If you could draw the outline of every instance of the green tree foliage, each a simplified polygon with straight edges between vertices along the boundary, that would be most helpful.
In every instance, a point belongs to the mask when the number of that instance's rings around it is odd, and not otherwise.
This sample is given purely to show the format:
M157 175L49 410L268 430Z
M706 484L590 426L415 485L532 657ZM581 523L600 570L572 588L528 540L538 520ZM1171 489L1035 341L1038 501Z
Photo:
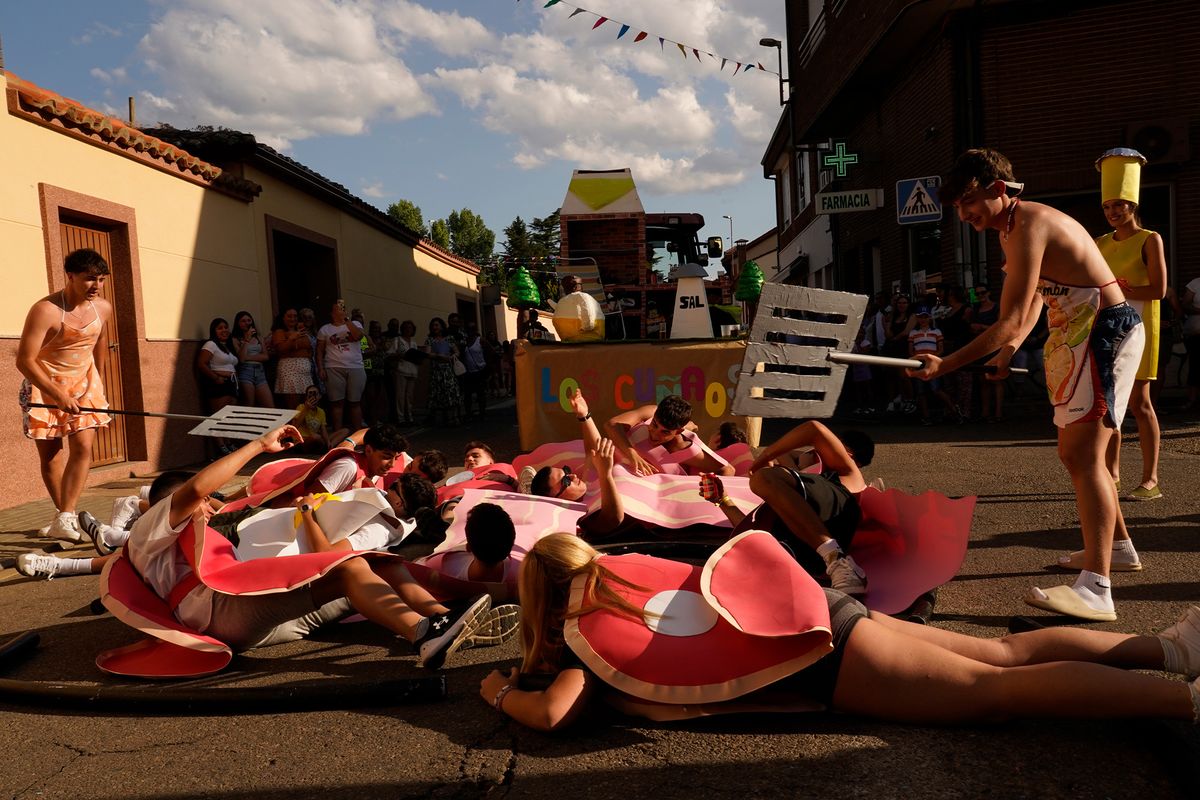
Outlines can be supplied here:
M449 244L452 253L481 265L491 261L495 245L495 234L487 227L482 218L467 208L450 212L446 220L449 231Z
M529 230L522 218L518 215L511 224L504 229L505 242L503 253L507 260L517 262L526 262L533 256L532 243Z
M541 257L556 256L560 255L560 225L559 210L556 209L552 214L544 218L535 218L529 226L529 237L533 255Z
M446 221L442 219L434 219L430 226L430 239L439 246L447 250L450 250L450 230Z
M425 223L421 209L411 201L402 199L388 206L387 214L395 221L415 232L422 238L430 238L430 232Z

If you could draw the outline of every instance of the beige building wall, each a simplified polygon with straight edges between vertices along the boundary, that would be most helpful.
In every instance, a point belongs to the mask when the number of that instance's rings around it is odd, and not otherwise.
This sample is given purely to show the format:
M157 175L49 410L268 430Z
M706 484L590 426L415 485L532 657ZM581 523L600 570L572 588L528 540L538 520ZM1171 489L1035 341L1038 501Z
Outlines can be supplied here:
M262 194L249 203L122 154L9 113L6 106L0 110L0 243L6 290L0 294L0 396L11 404L21 380L14 363L22 323L31 305L62 284L61 262L48 269L48 254L58 248L43 218L42 185L55 196L71 196L81 206L72 210L119 213L127 223L134 301L118 308L122 318L121 356L126 407L191 414L202 411L192 367L195 355L215 315L230 319L238 309L249 309L265 332L275 309L268 216L335 242L339 285L348 304L362 308L369 319L412 318L423 334L430 318L456 311L457 299L477 300L476 278L423 244L417 250L340 208L320 200L268 174L248 166L244 177L263 186ZM92 470L90 484L198 461L203 455L202 440L185 435L190 423L130 420L126 462ZM0 508L43 495L34 445L24 438L15 404L0 416L0 440L10 461L0 493ZM500 339L515 338L515 312L496 313ZM7 76L0 70L0 91L7 90ZM128 342L125 330L137 333Z

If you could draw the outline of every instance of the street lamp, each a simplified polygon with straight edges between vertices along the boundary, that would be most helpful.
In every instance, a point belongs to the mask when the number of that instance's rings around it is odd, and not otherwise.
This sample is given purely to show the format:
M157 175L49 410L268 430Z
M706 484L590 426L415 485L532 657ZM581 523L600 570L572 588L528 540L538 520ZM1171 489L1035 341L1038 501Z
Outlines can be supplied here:
M769 38L760 39L759 46L772 47L777 50L778 70L779 83L780 105L785 105L785 101L784 86L785 80L782 73L782 43L779 39Z
M730 231L729 241L730 243L729 247L733 247L733 217L729 215L722 215L722 219L726 219L729 221Z

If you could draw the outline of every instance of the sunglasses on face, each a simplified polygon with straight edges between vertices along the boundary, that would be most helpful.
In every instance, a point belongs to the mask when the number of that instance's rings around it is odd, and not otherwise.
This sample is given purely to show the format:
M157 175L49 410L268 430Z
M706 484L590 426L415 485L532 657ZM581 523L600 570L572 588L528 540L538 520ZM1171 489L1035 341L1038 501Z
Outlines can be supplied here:
M563 475L560 481L560 486L559 491L553 496L557 499L570 487L573 482L572 470L569 465L565 465L562 467Z

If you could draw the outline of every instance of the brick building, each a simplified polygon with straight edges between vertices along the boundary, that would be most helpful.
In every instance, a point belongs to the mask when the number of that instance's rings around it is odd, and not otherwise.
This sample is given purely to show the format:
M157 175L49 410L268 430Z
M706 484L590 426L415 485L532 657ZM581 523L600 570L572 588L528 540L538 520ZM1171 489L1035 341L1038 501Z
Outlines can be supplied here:
M992 146L1009 156L1028 199L1049 203L1073 215L1096 236L1109 230L1100 211L1099 178L1093 163L1102 152L1116 146L1134 146L1150 159L1144 173L1141 209L1145 225L1165 236L1170 284L1178 287L1200 274L1200 264L1190 255L1200 249L1200 167L1189 144L1197 139L1200 110L1200 5L1190 0L1087 1L965 0L789 0L787 4L789 99L763 160L764 175L776 181L780 268L807 275L806 284L862 292L921 284L1000 283L1001 256L997 242L961 224L949 208L936 223L898 224L896 182L944 173L959 152L973 146ZM818 192L882 189L884 203L877 209L818 215L814 198ZM836 139L858 158L842 179L821 163Z

